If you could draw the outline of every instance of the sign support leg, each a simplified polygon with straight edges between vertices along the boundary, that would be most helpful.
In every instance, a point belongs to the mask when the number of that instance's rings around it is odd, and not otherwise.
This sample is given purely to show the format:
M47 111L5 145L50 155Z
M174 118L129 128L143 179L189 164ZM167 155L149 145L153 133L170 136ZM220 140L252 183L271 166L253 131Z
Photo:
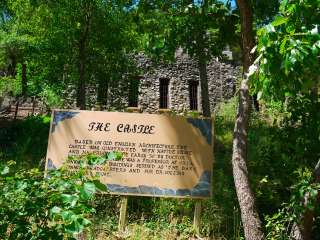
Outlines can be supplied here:
M127 196L123 196L125 197L121 197L121 201L120 212L119 221L118 230L121 234L122 233L125 231L126 223L127 210L128 198Z
M201 217L201 200L196 200L195 204L194 215L193 225L195 229L197 235L200 235Z

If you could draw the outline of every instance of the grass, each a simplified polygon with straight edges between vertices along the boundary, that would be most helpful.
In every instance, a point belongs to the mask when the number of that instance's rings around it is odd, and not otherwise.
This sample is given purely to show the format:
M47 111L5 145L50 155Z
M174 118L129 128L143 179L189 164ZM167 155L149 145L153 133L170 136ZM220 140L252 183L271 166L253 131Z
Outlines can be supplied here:
M216 113L215 122L215 160L213 172L213 198L202 201L201 228L201 238L206 239L219 239L238 240L243 239L239 209L232 176L232 167L231 163L233 131L237 105L236 98L227 103L222 104ZM290 195L288 189L284 189L283 186L290 186L293 181L288 174L293 172L294 165L283 166L283 164L292 164L292 159L284 152L287 142L278 137L284 133L276 126L272 126L269 121L265 120L259 115L253 114L250 122L249 141L249 154L248 165L252 186L257 198L258 207L262 218L267 214L272 215L285 199ZM142 197L130 197L128 204L128 221L125 239L191 239L196 237L195 231L192 225L193 217L194 201L189 200ZM39 162L45 157L49 127L49 117L32 117L24 121L20 121L0 129L0 159L7 160L16 160L20 168L28 168L39 166ZM119 209L119 196L102 195L96 199L96 213L93 222L93 230L94 239L119 239L117 232Z
M232 153L232 133L234 122L237 102L234 100L224 104L216 114L215 123L215 161L213 173L213 198L202 201L203 208L201 218L201 235L203 239L215 239L220 240L224 239L233 240L238 240L242 239L242 232L239 209L236 197L232 175L231 157ZM196 239L196 234L192 224L193 218L194 201L188 200L140 197L130 197L128 204L128 219L127 230L124 235L125 239L184 239ZM119 212L119 208L115 203L120 201L114 196L113 199L99 200L103 207L98 210L99 214L95 220L95 239L119 239L117 232L117 228ZM106 202L115 204L111 205L105 204Z
M235 104L234 101L222 107L222 111L217 113L216 124L215 161L213 174L213 198L203 201L203 209L201 217L202 226L201 231L201 236L213 239L240 239L241 232L240 219L235 193L233 187L232 172L230 161L232 142L232 133ZM189 239L196 236L192 223L193 217L194 201L190 200L138 197L130 197L128 205L128 227L126 239ZM39 117L31 117L23 121L18 121L1 129L0 140L0 154L2 161L11 160L15 160L20 168L30 168L39 166L39 162L45 157L46 151L49 128L49 117ZM94 224L93 234L95 239L118 239L117 230L119 211L119 197L106 195L98 197L96 201L96 208L97 212L93 220Z

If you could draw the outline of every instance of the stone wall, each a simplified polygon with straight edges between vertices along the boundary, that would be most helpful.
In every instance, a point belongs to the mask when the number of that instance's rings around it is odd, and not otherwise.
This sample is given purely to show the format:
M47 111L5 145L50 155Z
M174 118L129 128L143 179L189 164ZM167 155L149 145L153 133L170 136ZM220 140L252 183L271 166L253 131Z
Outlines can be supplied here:
M196 62L184 54L180 53L176 55L176 62L172 63L155 63L142 54L136 55L134 59L142 73L140 77L140 85L139 89L138 106L142 112L153 113L159 111L160 95L160 79L163 78L169 79L169 99L168 103L169 109L178 112L185 112L190 111L189 86L189 81L200 81L199 77L199 73ZM207 66L208 75L209 95L212 112L219 103L231 98L235 92L236 79L239 75L239 68L231 64L220 62L214 58ZM128 107L129 84L128 80L110 83L108 90L108 105L103 108L107 109L113 109L120 110ZM96 86L87 88L87 109L95 109L97 93L96 92ZM66 92L65 98L68 108L75 108L76 93L73 85ZM201 112L201 89L199 82L198 87L198 111Z
M144 70L145 74L143 74L141 79L138 105L143 112L153 113L159 110L159 102L160 94L159 90L161 77L169 79L169 109L179 112L190 111L189 86L189 81L200 81L198 68L195 61L185 55L181 54L176 57L176 62L168 64L154 64L143 55L136 56L138 66ZM220 62L215 59L207 65L208 75L209 95L211 108L211 112L215 109L218 103L231 98L234 95L236 86L236 80L239 75L239 68L231 64ZM200 82L198 85L198 111L201 112L201 95Z

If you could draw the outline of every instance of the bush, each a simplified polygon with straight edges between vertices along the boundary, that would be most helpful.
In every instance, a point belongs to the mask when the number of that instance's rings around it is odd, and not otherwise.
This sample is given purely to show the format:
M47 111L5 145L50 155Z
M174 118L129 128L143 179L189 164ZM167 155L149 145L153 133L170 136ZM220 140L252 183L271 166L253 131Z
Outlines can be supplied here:
M50 117L46 116L33 116L26 119L27 120L13 122L13 123L4 128L0 128L0 156L1 160L13 160L17 163L15 167L24 168L29 168L38 167L41 159L44 159L46 153L49 130L50 121Z
M316 217L319 213L320 209L317 203L317 199L320 188L320 183L314 182L313 176L312 172L307 169L301 169L297 172L300 178L299 182L292 187L292 194L290 199L288 203L284 203L277 213L276 213L271 216L266 216L267 239L273 240L274 239L280 239L287 240L291 239L291 234L292 228L294 228L296 224L300 224L302 220L302 215L307 211L312 212ZM313 236L317 236L314 240L319 239L319 232L318 234L319 229L314 228L313 231ZM314 218L315 227L318 223L319 219Z
M14 96L21 94L21 84L17 79L10 77L0 77L0 97L5 95L10 94Z
M91 223L90 219L95 211L93 204L96 192L99 190L106 191L105 187L95 176L91 176L87 170L87 166L92 165L95 158L91 156L90 158L85 157L81 159L81 165L78 171L73 172L67 171L65 167L47 172L44 178L45 173L38 169L11 171L14 166L14 162L10 162L0 168L0 239L10 240L29 239L52 239L56 240L63 239L75 239L75 236L89 227ZM98 163L103 165L101 156ZM104 161L108 160L104 157Z

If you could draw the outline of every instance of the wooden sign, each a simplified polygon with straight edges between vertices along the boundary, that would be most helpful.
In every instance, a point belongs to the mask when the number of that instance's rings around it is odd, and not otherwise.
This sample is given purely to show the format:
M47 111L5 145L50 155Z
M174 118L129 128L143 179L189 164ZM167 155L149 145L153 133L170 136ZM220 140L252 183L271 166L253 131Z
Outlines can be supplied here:
M150 114L84 111L54 110L52 115L46 163L47 170L61 167L68 156L75 156L88 153L100 155L110 152L123 152L123 158L118 161L108 161L107 166L96 166L94 170L100 177L101 182L105 184L111 194L131 195L206 198L211 196L211 175L213 158L212 119L183 118L185 117ZM68 167L76 168L77 163L71 162Z

